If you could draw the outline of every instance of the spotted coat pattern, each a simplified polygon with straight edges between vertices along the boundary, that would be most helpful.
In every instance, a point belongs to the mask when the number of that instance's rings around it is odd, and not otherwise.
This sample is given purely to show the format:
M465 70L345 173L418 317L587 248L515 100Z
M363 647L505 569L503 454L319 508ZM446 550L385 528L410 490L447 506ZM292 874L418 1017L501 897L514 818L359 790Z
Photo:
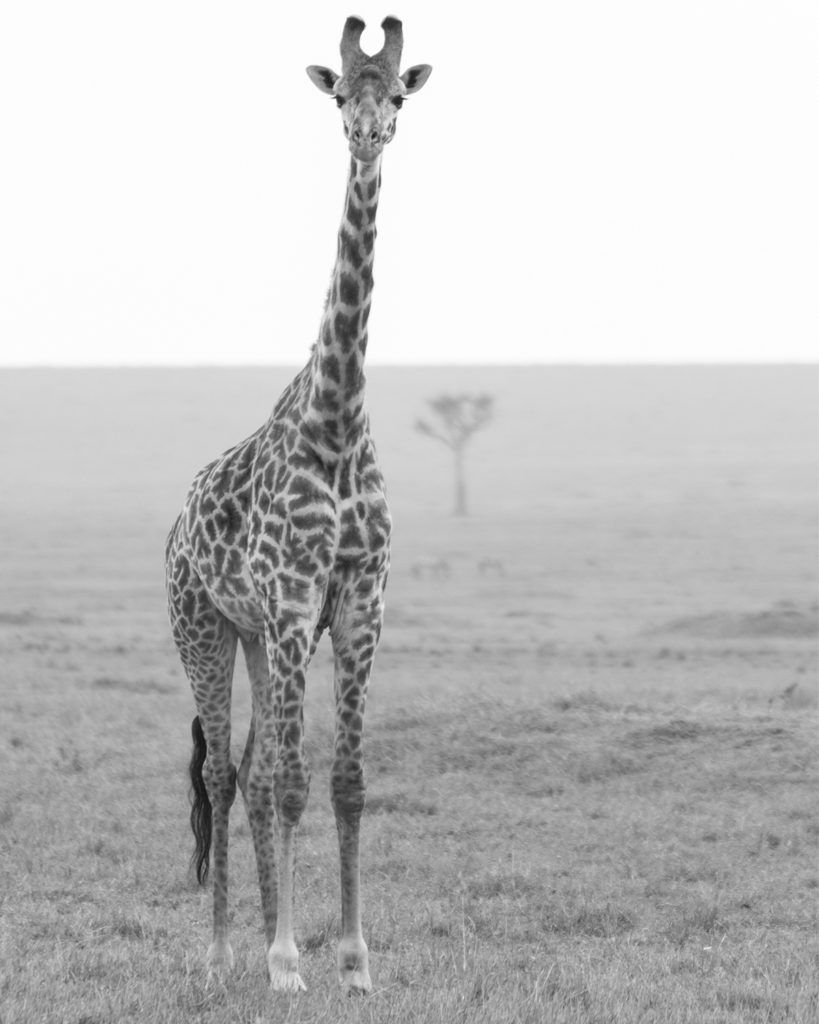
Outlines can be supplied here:
M214 939L208 956L213 969L233 964L227 933L227 820L238 782L246 805L256 853L271 979L279 987L301 987L292 928L292 888L295 830L306 803L310 779L304 748L303 702L308 665L322 631L330 631L334 650L336 719L331 791L339 835L342 884L342 941L339 953L339 972L368 971L358 909L358 831L365 795L361 738L367 686L380 632L389 561L390 517L364 403L364 362L371 297L375 219L380 187L380 157L366 164L352 157L334 271L318 336L308 363L281 395L269 419L256 432L205 467L194 480L166 546L167 593L174 640L190 682L207 747L203 776L213 812ZM230 758L230 713L233 665L238 642L242 643L252 688L252 723L239 771ZM277 834L280 863L273 855Z

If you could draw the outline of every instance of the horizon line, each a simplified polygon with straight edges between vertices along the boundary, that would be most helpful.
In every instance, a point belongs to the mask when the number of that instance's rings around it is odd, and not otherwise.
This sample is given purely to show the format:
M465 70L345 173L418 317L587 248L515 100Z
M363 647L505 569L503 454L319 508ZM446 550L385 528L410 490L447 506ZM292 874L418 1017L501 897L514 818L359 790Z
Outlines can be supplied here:
M653 368L657 369L779 367L819 368L819 360L776 359L767 360L659 361L642 360L606 361L578 360L570 361L486 362L369 363L367 369L421 370L444 369L476 369L589 368ZM58 370L75 371L110 370L115 371L138 370L152 371L165 370L301 370L305 364L285 362L279 363L223 363L219 362L185 363L86 363L76 364L56 363L18 363L0 364L0 371L45 371Z

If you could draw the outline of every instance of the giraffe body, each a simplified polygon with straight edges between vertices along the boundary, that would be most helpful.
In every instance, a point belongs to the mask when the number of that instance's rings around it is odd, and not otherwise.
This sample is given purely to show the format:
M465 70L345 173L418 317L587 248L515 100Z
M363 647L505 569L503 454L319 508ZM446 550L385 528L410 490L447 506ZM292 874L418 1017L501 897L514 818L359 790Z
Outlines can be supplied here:
M279 606L299 613L307 609L321 631L331 623L347 599L367 581L383 589L388 567L390 523L383 479L376 460L375 449L366 426L356 444L331 460L323 460L302 437L293 407L304 390L307 376L304 370L285 391L265 426L202 469L192 484L184 508L169 537L169 556L186 564L198 578L209 601L234 626L238 635L247 640L265 635L264 601L259 597L280 585Z
M166 544L166 577L172 632L193 691L198 714L193 723L194 755L190 769L195 796L192 814L200 882L207 876L211 841L213 846L214 937L207 956L211 971L224 972L234 965L227 922L228 818L238 785L244 800L254 842L272 987L293 993L305 987L299 974L293 919L296 830L308 796L310 775L304 752L303 700L308 666L322 632L330 631L334 653L335 738L330 790L339 837L342 925L337 961L341 986L352 992L369 992L368 951L362 935L359 893L359 824L365 800L362 735L367 688L381 627L388 570L391 521L365 409L363 364L367 347L376 213L381 181L381 149L394 135L396 113L405 95L420 88L431 71L425 64L398 75L402 25L394 18L384 20L385 48L370 58L358 46L364 23L349 17L342 39L342 76L318 66L307 69L312 81L338 101L352 154L335 267L319 331L309 362L286 388L265 425L204 468L196 477ZM252 721L239 769L230 760L233 661L241 642L252 690Z

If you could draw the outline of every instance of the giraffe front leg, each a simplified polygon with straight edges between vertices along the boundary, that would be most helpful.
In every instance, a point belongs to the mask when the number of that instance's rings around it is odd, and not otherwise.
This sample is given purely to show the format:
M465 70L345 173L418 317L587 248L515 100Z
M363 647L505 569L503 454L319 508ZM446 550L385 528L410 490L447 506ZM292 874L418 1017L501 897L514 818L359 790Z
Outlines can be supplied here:
M267 956L271 987L276 991L297 992L307 989L298 971L299 957L294 935L295 852L297 828L308 798L309 774L304 748L303 701L313 626L303 619L272 623L267 630L272 697L272 716L267 724L274 729L276 754L272 775L278 839L277 876L278 901L275 934Z
M279 846L279 868L278 883L279 903L277 925L274 940L268 951L268 966L271 988L277 991L294 992L305 991L306 987L299 973L299 955L294 936L293 922L296 826L280 824L278 832Z
M334 790L334 803L339 841L342 915L342 935L338 946L337 957L338 977L343 990L351 994L367 995L371 990L372 986L369 971L368 948L362 934L360 904L359 819L352 820L346 808L340 809L345 801L338 799Z
M371 990L367 947L362 934L360 895L360 862L359 849L360 821L365 802L366 788L363 765L362 743L363 725L367 688L380 628L380 605L376 622L369 616L348 622L348 629L338 637L334 636L336 717L334 755L331 779L331 797L335 815L339 841L342 929L337 955L338 974L342 989L351 994L368 994Z

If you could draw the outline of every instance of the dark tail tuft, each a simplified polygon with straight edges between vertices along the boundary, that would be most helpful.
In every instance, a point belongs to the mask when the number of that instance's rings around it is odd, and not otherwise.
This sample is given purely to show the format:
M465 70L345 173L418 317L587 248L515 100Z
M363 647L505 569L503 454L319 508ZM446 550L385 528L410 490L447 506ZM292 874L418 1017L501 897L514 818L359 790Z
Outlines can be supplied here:
M195 848L191 862L195 869L197 879L200 885L204 885L208 878L212 827L212 809L203 778L202 772L207 752L207 745L198 715L193 719L192 726L193 750L189 768L191 783L191 805L190 821L195 840Z

